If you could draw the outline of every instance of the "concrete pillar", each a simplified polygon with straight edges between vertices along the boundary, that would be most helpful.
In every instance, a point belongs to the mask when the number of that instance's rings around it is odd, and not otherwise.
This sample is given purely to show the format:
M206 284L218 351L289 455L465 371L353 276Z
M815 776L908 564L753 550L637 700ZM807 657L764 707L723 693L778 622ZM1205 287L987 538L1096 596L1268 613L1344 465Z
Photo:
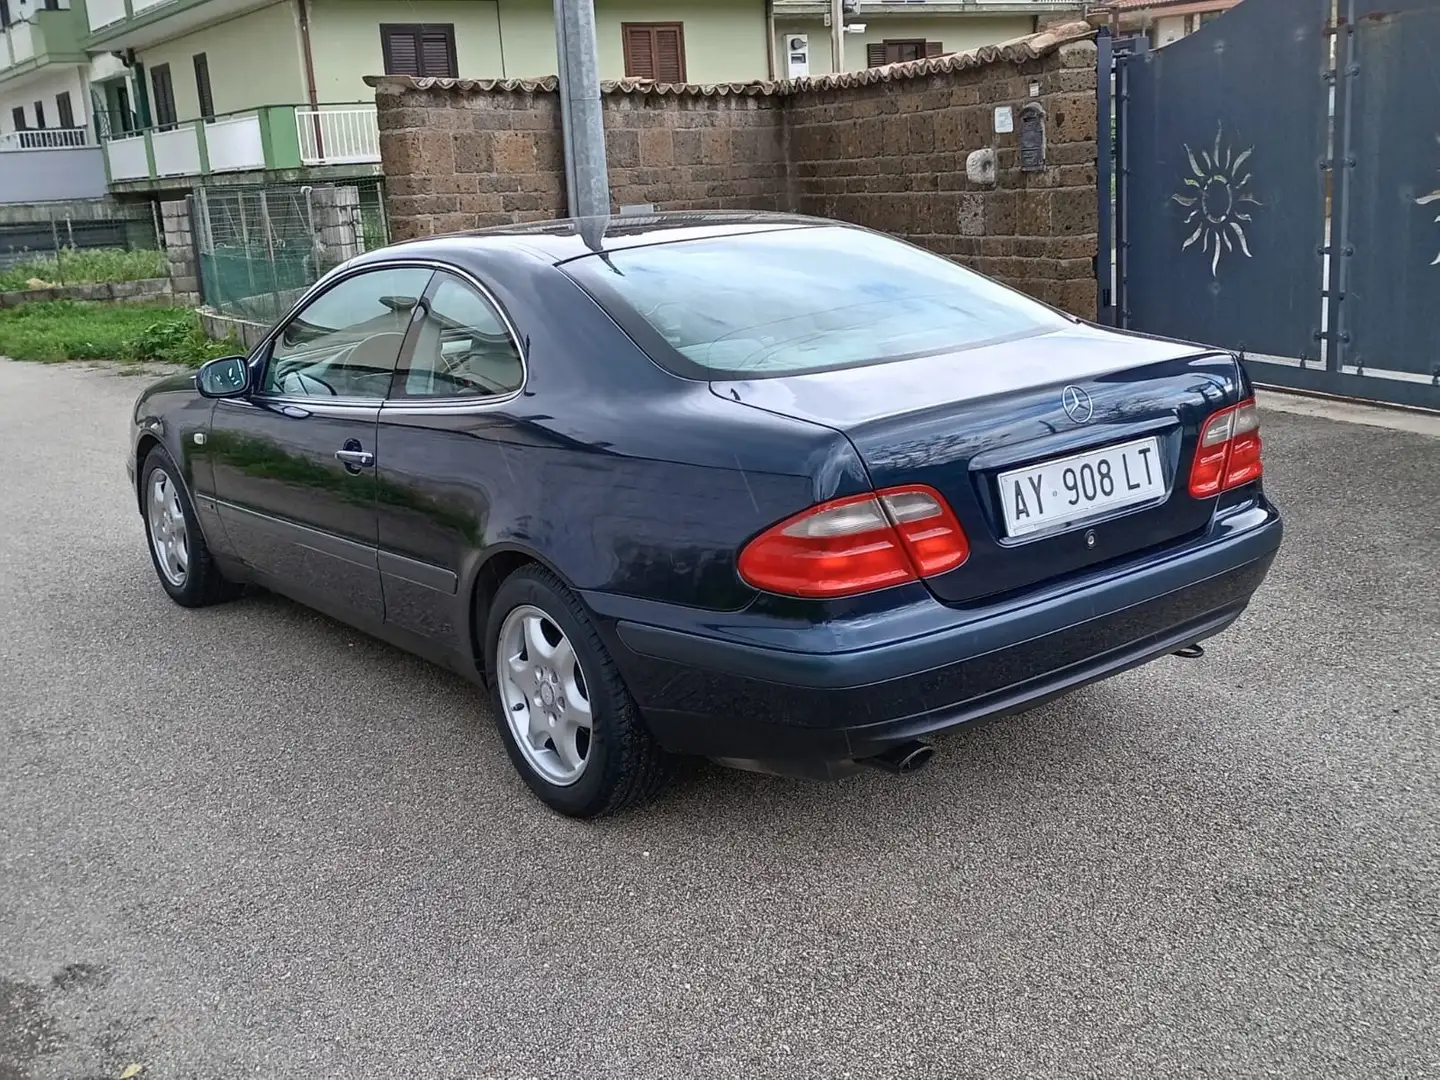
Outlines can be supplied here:
M169 274L176 304L196 307L202 302L192 225L190 196L182 199L161 202L161 221Z
M353 186L323 185L311 188L309 196L317 273L322 273L363 252L363 235L359 188Z

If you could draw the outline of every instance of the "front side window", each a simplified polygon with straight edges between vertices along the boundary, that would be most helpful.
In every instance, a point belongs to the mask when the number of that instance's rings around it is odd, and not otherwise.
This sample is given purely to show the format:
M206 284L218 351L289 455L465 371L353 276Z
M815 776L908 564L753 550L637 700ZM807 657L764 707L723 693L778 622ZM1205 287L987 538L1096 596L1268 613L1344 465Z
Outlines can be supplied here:
M346 278L308 303L287 322L271 345L260 392L267 395L378 400L385 398L413 311L428 285L431 270L416 268L377 269Z
M621 249L574 260L563 267L624 327L636 326L654 360L678 375L700 379L751 378L806 373L949 352L1040 333L1070 325L1064 317L1032 299L925 250L876 233L837 226L788 229Z
M416 333L414 347L395 384L395 396L415 398L494 397L518 391L525 379L520 351L499 313L485 296L458 278L441 273Z

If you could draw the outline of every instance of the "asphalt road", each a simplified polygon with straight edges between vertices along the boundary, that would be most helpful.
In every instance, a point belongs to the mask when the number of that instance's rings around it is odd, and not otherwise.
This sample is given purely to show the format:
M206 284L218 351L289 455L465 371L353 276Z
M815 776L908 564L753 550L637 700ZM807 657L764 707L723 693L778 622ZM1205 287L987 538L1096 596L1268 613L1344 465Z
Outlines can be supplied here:
M652 1078L1417 1077L1440 1072L1440 439L1267 411L1269 486L1288 514L1288 542L1251 612L1198 662L1170 657L1038 711L949 737L929 770L904 780L869 772L839 785L811 785L703 767L647 810L592 825L554 817L524 792L475 693L459 680L280 599L259 598L197 613L173 607L155 582L122 466L127 410L141 382L100 369L0 365L0 1078L115 1077L134 1062L147 1078L320 1077Z

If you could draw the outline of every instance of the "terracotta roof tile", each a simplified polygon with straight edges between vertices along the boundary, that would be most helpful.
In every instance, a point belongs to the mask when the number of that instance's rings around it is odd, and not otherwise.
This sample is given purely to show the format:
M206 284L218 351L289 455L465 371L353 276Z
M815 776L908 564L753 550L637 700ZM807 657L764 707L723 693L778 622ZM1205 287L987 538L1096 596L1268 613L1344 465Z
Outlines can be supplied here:
M973 50L853 72L787 80L702 84L672 84L634 79L601 82L602 93L705 96L733 94L747 96L778 96L806 90L839 89L923 77L931 74L958 71L1000 61L1020 62L1045 56L1067 44L1092 38L1096 29L1082 20L1049 26L1041 32ZM398 93L407 90L427 90L468 94L491 92L554 92L559 84L555 75L526 79L457 79L404 76L365 76L365 83L380 92Z

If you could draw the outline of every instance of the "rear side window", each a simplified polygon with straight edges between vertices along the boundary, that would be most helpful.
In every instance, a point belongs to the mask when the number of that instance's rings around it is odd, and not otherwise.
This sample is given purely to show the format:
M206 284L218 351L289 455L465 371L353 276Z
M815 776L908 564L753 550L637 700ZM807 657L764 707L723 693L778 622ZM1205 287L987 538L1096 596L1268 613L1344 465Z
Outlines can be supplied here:
M814 372L936 354L1045 332L1068 325L1064 318L1037 302L929 252L874 232L838 227L813 227L653 245L581 258L564 266L661 365L684 377L707 379L764 377Z
M394 396L422 398L487 397L504 395L519 390L524 381L524 369L519 349L495 307L472 287L452 275L440 273L417 332L411 355L395 382Z

